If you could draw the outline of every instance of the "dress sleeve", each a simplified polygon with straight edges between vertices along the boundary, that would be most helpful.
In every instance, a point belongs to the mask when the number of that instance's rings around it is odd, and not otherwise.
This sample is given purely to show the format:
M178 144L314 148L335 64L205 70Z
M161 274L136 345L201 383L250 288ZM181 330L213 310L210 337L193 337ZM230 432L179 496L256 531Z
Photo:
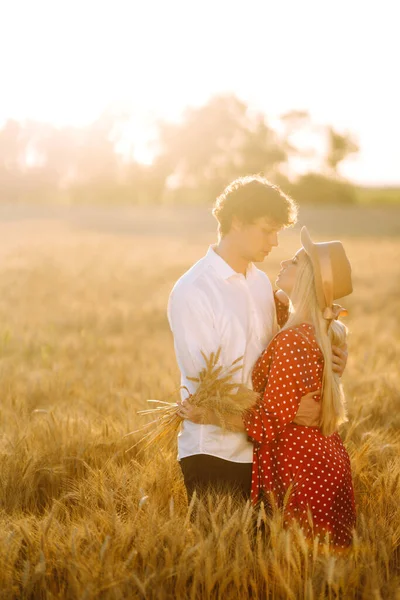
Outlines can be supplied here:
M295 331L290 329L280 333L274 341L275 347L272 353L266 386L262 397L257 405L247 412L244 418L245 428L250 438L260 443L272 440L281 434L285 428L296 416L301 399L307 392L314 389L316 374L314 360L309 343Z
M288 319L289 315L289 305L283 303L278 299L276 294L277 290L275 290L274 295L275 306L277 319L278 324L280 328L284 326Z

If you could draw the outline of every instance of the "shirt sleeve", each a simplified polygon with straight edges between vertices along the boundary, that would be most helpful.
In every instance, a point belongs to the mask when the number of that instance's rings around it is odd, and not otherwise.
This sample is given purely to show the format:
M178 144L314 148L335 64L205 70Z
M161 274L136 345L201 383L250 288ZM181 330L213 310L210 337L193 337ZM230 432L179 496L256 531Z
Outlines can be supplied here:
M244 420L245 428L249 436L255 441L261 443L273 440L282 433L285 428L296 416L301 399L311 389L314 380L312 372L312 360L308 343L302 339L302 337L292 330L288 330L278 335L275 341L275 348L273 352L266 386L261 400L256 406L246 413Z
M214 322L213 313L205 297L195 290L184 291L180 290L173 290L170 296L168 306L168 319L174 339L174 344L177 361L182 377L182 385L186 386L192 394L196 388L196 383L187 379L187 377L196 377L206 364L202 352L207 356L217 351L221 344ZM186 397L187 393L183 389L181 397ZM221 364L223 357L221 356L219 363Z

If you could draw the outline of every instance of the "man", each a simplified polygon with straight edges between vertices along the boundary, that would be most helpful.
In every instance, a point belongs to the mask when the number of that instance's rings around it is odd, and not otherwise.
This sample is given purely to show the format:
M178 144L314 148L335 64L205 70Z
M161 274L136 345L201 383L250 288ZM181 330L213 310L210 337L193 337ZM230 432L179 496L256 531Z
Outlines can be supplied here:
M277 331L276 309L272 286L266 274L254 266L253 262L262 262L278 243L278 232L296 222L297 212L295 203L276 186L259 176L248 176L232 182L217 199L212 213L218 221L218 243L210 247L205 257L201 259L178 280L170 295L168 310L169 323L174 336L175 349L183 385L193 394L196 385L187 377L195 377L204 366L202 352L207 355L221 347L220 365L230 366L238 357L243 356L243 368L235 378L251 388L251 372L256 361ZM227 491L236 490L245 497L250 495L253 447L245 433L226 431L216 425L201 425L185 420L178 438L178 456L189 498L195 489L199 494L210 488L221 488ZM319 416L319 406L310 394L302 399L295 422L301 424L315 423ZM334 361L339 372L343 372L347 354L338 350ZM281 291L279 299L283 300L285 295Z

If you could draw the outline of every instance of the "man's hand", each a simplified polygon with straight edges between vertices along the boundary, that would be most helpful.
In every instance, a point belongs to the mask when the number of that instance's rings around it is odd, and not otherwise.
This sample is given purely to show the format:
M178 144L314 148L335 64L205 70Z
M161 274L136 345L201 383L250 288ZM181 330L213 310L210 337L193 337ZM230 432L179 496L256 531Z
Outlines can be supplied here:
M222 422L213 409L206 409L194 406L190 402L190 397L178 403L179 407L178 413L181 418L186 419L197 424L209 425L213 425L226 428L229 431L241 432L245 431L245 428L242 416L238 415L229 415Z
M334 372L338 373L341 378L345 369L347 363L348 353L348 349L347 344L341 347L332 346L332 367Z
M193 406L190 402L190 397L177 403L179 407L178 414L182 419L186 419L198 424L213 424L213 416L210 411L207 411L201 408Z
M302 397L297 414L293 422L298 425L309 426L319 426L321 408L320 399L320 394L321 390L317 390L313 391Z

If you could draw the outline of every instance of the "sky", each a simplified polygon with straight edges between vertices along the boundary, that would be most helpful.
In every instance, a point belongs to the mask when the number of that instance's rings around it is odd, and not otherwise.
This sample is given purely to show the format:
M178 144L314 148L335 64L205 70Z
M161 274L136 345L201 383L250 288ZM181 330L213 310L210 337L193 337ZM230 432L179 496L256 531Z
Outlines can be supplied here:
M399 80L400 38L398 34L398 0L336 0L328 3L321 0L204 0L197 2L178 0L0 0L0 121L10 117L20 119L31 118L59 124L81 125L92 121L110 104L126 108L134 115L131 129L139 141L139 155L146 161L145 142L151 135L154 118L179 119L187 106L200 106L215 94L234 93L254 110L261 110L273 124L280 115L292 109L307 109L316 125L331 124L341 132L353 132L362 151L343 165L342 174L357 183L380 185L400 185L400 89Z

